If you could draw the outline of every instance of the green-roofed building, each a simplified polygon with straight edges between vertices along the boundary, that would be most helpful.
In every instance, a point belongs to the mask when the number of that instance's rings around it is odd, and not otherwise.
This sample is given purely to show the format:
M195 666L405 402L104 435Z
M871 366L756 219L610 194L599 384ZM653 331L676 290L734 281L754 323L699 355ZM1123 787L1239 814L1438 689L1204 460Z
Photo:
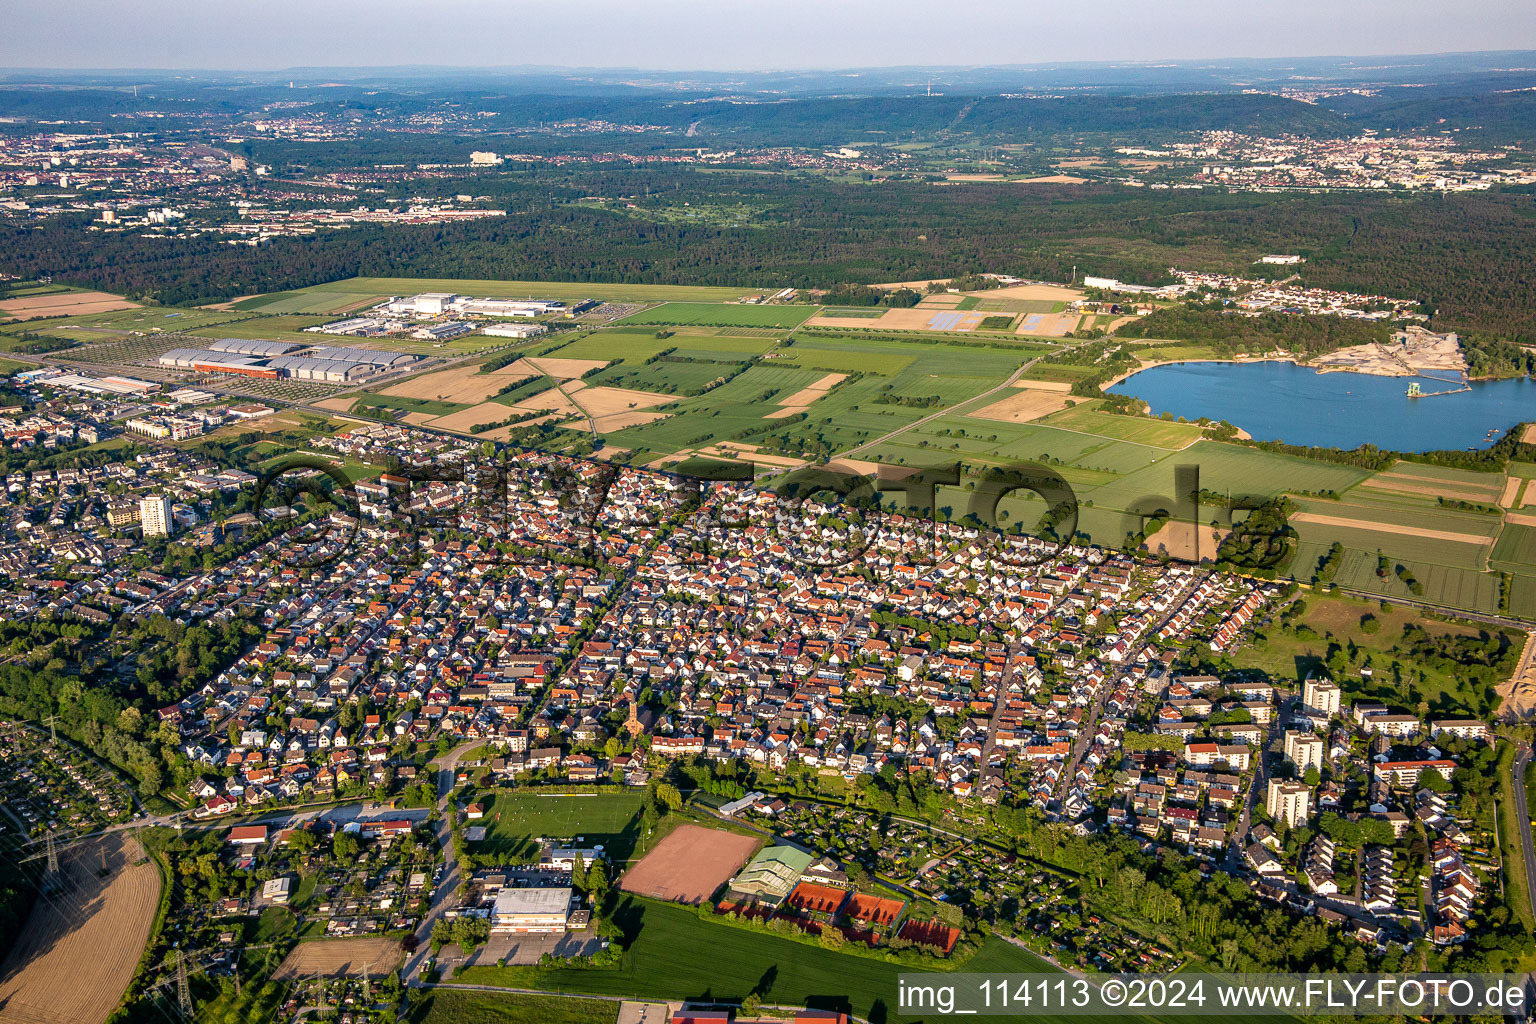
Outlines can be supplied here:
M728 884L728 895L733 901L778 906L801 879L804 872L816 858L813 854L791 846L780 845L763 848Z

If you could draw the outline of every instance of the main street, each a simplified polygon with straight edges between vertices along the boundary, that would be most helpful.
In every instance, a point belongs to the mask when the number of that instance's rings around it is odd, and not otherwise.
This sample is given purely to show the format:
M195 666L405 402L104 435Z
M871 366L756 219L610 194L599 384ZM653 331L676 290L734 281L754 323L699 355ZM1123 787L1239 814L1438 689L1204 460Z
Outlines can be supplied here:
M1523 855L1527 900L1531 903L1532 920L1536 920L1536 837L1533 837L1532 824L1524 780L1527 767L1531 762L1533 750L1530 744L1522 743L1518 749L1512 780Z
M460 887L461 880L458 862L452 846L452 811L450 807L450 797L454 789L458 764L468 752L484 746L483 739L461 744L429 764L438 766L436 816L433 826L445 863L440 879L433 892L430 904L415 932L417 946L407 959L401 973L409 986L419 986L422 965L430 955L430 938L433 927L441 918Z

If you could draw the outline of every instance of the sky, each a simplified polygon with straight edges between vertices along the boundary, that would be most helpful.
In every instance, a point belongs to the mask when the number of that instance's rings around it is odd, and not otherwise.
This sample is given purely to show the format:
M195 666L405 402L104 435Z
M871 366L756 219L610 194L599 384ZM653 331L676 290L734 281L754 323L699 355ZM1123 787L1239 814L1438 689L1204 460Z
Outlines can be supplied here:
M269 70L300 66L389 66L393 65L623 67L689 70L760 70L897 66L969 66L1057 61L1152 60L1426 53L1536 48L1536 5L1530 0L1202 0L775 0L0 0L0 66L15 68L185 68Z

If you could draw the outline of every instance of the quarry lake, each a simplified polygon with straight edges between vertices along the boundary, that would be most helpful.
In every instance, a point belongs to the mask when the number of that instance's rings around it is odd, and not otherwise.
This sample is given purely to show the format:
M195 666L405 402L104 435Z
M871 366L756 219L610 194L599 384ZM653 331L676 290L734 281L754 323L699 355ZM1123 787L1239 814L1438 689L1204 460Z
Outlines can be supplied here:
M1527 378L1471 383L1469 391L1414 398L1405 393L1414 382L1426 393L1463 387L1459 382L1430 378L1383 377L1350 372L1317 373L1314 369L1285 362L1186 362L1165 364L1140 371L1108 389L1111 393L1139 397L1148 403L1154 416L1167 412L1193 421L1203 416L1232 423L1259 440L1277 440L1292 444L1350 449L1366 443L1387 449L1413 452L1488 446L1503 437L1505 430L1522 421L1536 420L1536 383Z

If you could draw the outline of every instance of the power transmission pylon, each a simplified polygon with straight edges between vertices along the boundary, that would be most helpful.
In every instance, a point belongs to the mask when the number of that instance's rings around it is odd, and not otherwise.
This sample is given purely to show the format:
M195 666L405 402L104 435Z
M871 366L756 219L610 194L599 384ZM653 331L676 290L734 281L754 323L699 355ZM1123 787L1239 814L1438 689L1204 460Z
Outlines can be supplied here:
M50 829L46 835L46 869L49 876L59 876L60 870L54 829Z
M178 951L176 961L176 978L179 1010L183 1017L190 1019L193 1014L193 1007L186 968L186 954Z
M50 727L50 732L52 743L57 744L56 724L56 715L50 714L46 720Z
M369 968L371 967L371 963L363 965L362 971L364 1007L371 1005L371 992Z

